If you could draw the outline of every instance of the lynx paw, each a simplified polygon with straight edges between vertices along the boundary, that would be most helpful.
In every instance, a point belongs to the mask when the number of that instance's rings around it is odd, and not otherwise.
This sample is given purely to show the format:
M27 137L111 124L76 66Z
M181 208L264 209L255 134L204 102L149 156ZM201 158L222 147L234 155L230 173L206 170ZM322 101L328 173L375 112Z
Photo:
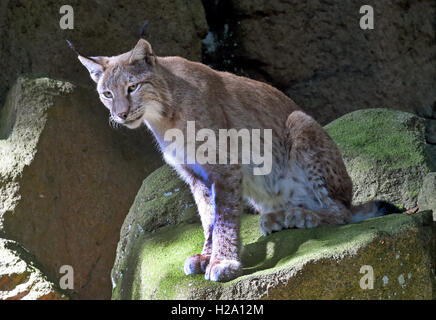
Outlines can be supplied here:
M287 228L311 228L316 227L320 225L320 219L317 213L303 209L297 208L290 211L286 216L285 223Z
M205 275L205 279L217 282L224 282L232 280L243 274L242 273L242 265L239 261L233 260L214 260L207 266Z
M274 213L262 214L260 218L260 224L259 222L261 232L265 236L274 232L276 232L286 228L285 221L285 217L284 213L280 212L281 213Z
M205 273L207 265L208 265L210 260L210 256L198 254L197 255L193 255L187 258L184 264L184 271L186 275L193 274L201 274Z
M260 229L263 235L267 235L272 233L283 229L298 228L311 228L319 226L321 222L319 217L317 213L307 210L300 208L294 208L286 212L282 211L271 213L261 215L260 220Z

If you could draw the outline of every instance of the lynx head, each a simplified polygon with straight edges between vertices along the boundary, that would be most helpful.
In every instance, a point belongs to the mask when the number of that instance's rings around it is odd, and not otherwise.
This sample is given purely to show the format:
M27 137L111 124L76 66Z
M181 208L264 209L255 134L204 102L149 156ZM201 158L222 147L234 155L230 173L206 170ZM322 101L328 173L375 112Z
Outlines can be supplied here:
M88 70L92 79L97 83L97 89L100 99L105 106L109 109L111 118L116 123L124 125L132 129L139 127L145 121L154 121L159 120L163 112L163 102L162 92L165 92L162 81L156 71L156 58L153 53L151 45L145 40L141 38L133 49L126 53L112 57L101 56L93 57L88 57L80 54L69 41L68 43L78 55L78 59Z

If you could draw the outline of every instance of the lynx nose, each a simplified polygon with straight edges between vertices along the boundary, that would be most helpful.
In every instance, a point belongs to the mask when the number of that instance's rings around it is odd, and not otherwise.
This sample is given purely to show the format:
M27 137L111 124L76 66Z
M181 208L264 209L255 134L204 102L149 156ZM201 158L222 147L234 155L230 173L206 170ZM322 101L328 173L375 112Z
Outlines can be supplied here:
M122 119L125 120L127 119L128 113L129 112L119 112L121 113L117 113L117 116Z

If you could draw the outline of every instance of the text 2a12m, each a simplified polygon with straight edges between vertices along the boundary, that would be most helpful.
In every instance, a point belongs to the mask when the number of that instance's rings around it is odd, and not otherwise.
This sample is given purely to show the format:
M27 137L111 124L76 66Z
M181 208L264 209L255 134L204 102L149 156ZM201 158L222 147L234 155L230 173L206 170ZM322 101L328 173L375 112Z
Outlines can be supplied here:
M215 314L218 315L263 315L264 310L263 309L263 305L249 305L251 304L243 305L237 305L223 304L221 305L216 305L215 308Z

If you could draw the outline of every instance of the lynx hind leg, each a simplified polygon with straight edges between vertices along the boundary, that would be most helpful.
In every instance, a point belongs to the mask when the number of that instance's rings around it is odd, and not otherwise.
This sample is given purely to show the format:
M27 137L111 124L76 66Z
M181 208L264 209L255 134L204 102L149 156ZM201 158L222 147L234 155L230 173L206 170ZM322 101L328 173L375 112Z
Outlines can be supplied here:
M321 217L315 212L301 208L293 208L286 211L279 211L271 213L266 214L262 214L260 218L260 229L263 235L267 236L266 235L286 229L294 228L311 228L319 226L321 223Z
M284 210L266 214L262 214L260 218L260 229L263 235L267 235L285 229L300 228L312 228L324 225L330 225L343 224L347 222L347 220L343 218L349 216L346 208L338 208L334 211L322 210L314 211L307 209L298 207L296 208L291 208L285 211Z
M324 130L314 119L300 111L296 111L289 116L286 123L289 133L290 152L288 162L288 167L292 187L285 209L261 215L260 226L263 234L267 234L287 228L311 228L328 224L345 224L351 219L351 207L352 187L351 180L347 173L340 153L336 145Z
M289 131L289 140L291 152L289 153L288 165L291 171L295 166L301 169L305 179L306 185L314 191L322 205L334 205L337 203L351 209L352 191L352 183L347 171L340 152L336 144L327 133L314 119L300 111L295 111L289 116L286 123Z
M274 232L277 232L287 228L286 223L286 212L284 211L279 211L270 213L262 214L261 212L259 226L260 226L260 230L264 236L265 236Z

